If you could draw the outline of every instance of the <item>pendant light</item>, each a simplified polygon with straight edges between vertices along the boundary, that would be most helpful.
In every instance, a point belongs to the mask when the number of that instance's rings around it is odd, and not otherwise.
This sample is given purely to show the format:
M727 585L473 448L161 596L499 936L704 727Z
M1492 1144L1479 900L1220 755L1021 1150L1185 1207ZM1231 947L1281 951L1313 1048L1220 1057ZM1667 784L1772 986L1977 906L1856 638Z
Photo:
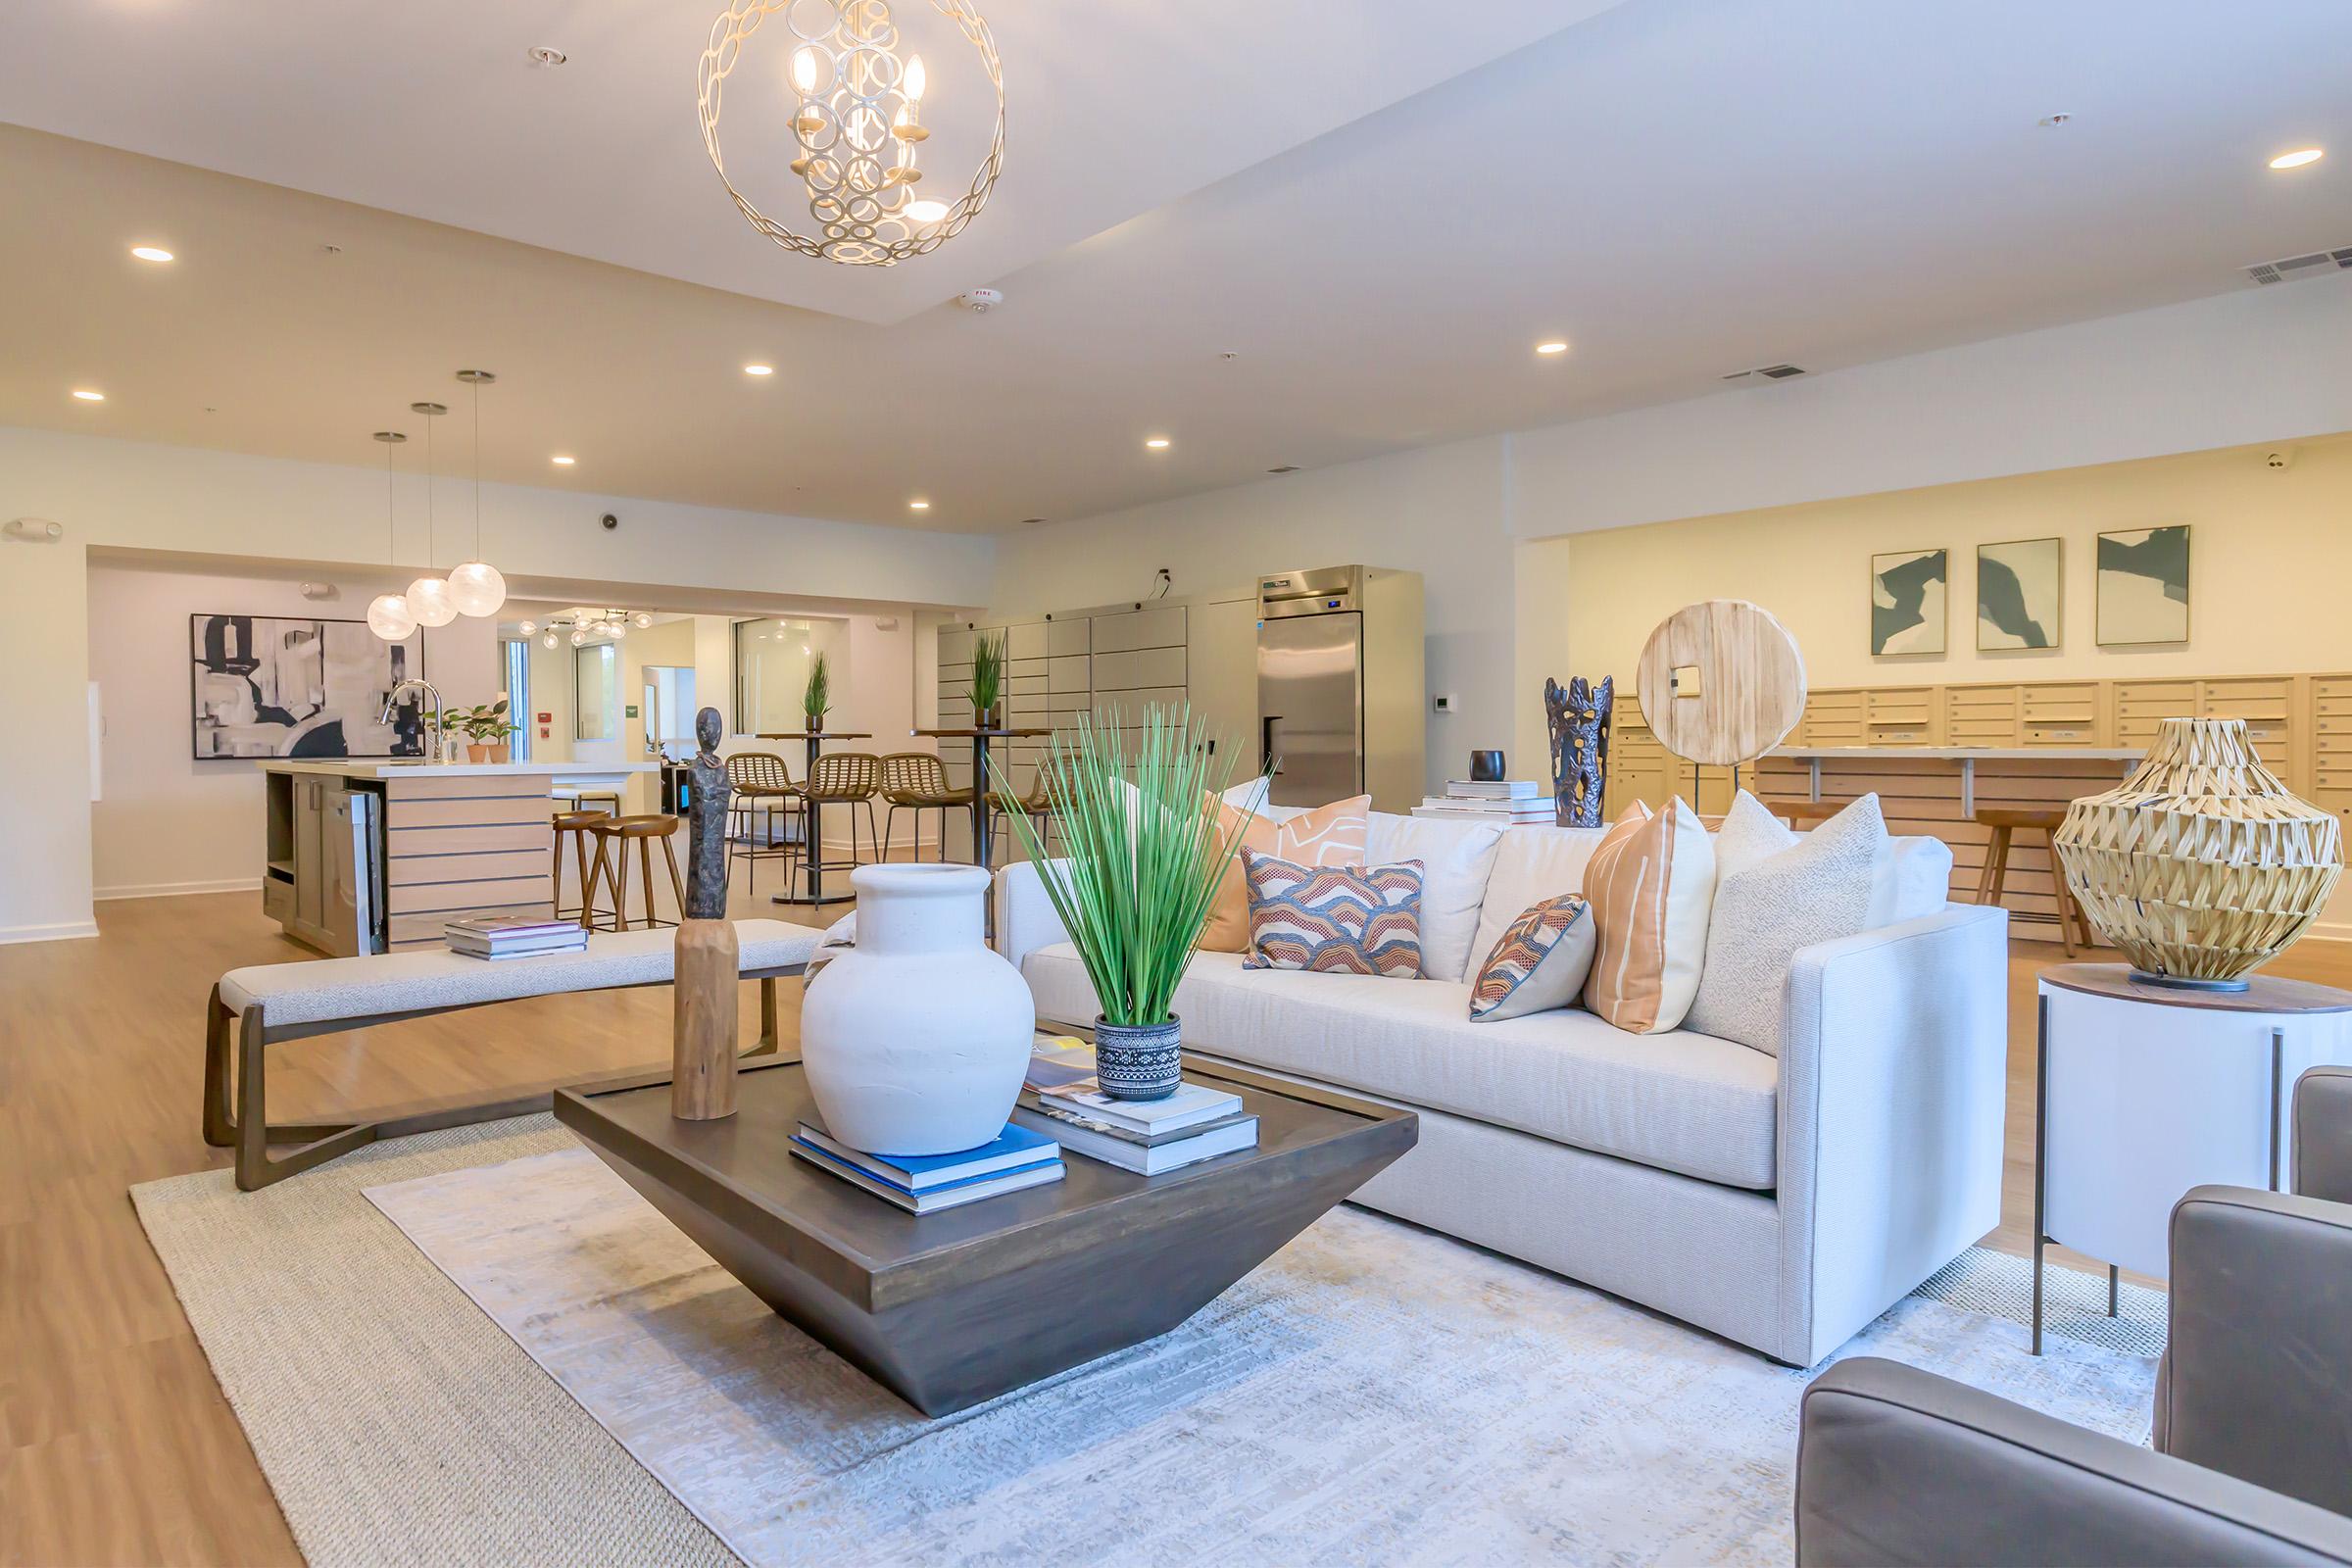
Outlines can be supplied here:
M413 412L426 417L427 452L428 573L413 581L406 594L407 607L418 625L431 628L443 627L455 619L458 612L451 600L449 583L443 577L431 574L429 564L435 545L433 526L433 486L434 476L432 420L447 413L446 406L437 403L417 402L411 405Z
M496 381L495 373L484 370L461 369L456 377L471 386L473 398L473 447L474 533L473 558L453 569L448 579L451 602L461 614L478 617L494 615L507 600L507 587L502 574L481 559L479 469L480 440L479 415L481 386Z
M367 621L374 635L388 642L403 642L416 630L416 622L403 594L387 593L373 598L367 612ZM372 438L387 446L387 564L396 565L397 550L394 509L394 448L408 439L402 431L376 431Z

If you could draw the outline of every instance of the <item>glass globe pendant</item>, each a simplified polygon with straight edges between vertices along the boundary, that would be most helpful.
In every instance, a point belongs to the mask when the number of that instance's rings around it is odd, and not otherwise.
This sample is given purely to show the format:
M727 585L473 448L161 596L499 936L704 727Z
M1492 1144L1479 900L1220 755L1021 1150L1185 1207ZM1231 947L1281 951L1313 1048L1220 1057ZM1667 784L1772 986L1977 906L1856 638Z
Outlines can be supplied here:
M403 595L387 593L378 596L369 603L366 617L368 627L377 637L388 642L403 642L416 630L417 624Z
M507 587L502 574L494 567L480 561L472 561L461 564L452 570L447 581L450 601L458 613L478 617L494 615L503 606L507 597Z
M450 585L446 579L429 575L414 580L406 592L407 605L417 625L430 628L445 627L457 617L458 611L451 598Z

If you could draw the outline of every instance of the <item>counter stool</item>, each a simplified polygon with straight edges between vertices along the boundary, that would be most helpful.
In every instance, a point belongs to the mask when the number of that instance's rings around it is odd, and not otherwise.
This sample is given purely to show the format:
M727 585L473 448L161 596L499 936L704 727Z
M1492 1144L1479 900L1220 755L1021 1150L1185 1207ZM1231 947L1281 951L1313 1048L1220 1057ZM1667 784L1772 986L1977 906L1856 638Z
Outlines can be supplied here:
M946 859L947 816L951 809L968 810L974 799L971 788L954 788L940 757L930 753L900 753L880 758L880 795L888 804L880 855L884 862L890 858L897 809L906 808L914 812L915 836L913 858L920 860L919 844L921 815L925 809L937 809L940 819L939 858Z
M589 843L591 827L614 814L599 809L574 809L557 812L551 819L555 832L551 869L551 887L555 900L553 918L585 917L592 888ZM575 850L579 906L568 910L561 902L561 888L567 837Z
M557 801L569 803L574 811L601 806L609 815L618 815L621 808L621 798L617 791L595 787L584 788L559 785L550 790L552 797Z
M728 859L747 861L747 890L756 892L758 863L764 858L785 858L787 883L791 876L790 863L796 852L791 841L792 819L802 801L802 789L791 780L785 760L773 754L743 752L725 760L730 789ZM779 810L785 817L784 840L776 838L775 817ZM740 835L734 825L740 820Z
M872 802L879 788L880 759L871 753L843 753L816 757L802 787L807 827L805 853L814 859L820 876L825 871L853 869L869 861L860 857L857 826L858 805L863 804L867 820L866 846L871 849L877 838ZM818 808L836 805L848 807L851 822L851 858L846 862L828 862L823 859L823 847L816 829Z
M662 919L656 913L651 854L652 840L661 839L668 873L680 911L686 903L671 842L686 820L663 812L623 816L605 816L586 827L597 842L597 853L580 919L582 925L592 929L630 930L626 909L628 844L637 843L642 870L644 928L675 925L677 921ZM593 894L599 882L609 883L612 891L612 926L599 928Z
M2065 808L1981 808L1974 812L1974 821L1990 829L1976 902L1981 905L2000 904L2013 835L2018 830L2039 831L2050 842L2051 881L2057 906L2057 917L2064 954L2071 958L2078 953L2076 930L2079 924L2083 945L2096 946L2085 915L2069 889L2054 845L2054 831L2064 823Z
M1845 803L1807 801L1776 801L1766 803L1768 810L1777 816L1787 819L1791 828L1797 831L1806 831L1819 826L1844 809Z

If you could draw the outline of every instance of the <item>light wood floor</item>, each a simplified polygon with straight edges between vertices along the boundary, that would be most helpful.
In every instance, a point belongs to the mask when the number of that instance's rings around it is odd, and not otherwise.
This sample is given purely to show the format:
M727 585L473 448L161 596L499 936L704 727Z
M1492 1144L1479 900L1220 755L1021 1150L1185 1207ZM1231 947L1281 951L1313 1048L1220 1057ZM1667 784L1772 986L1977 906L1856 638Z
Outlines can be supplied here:
M27 1564L299 1562L292 1541L124 1195L130 1184L231 1163L198 1136L202 1002L223 969L307 956L262 919L252 894L101 904L98 940L0 948L0 1562ZM485 1098L499 1087L577 1073L583 1079L659 1061L666 1053L669 996L654 990L518 1004L277 1048L270 1108L283 1119L328 1119L341 1110ZM2034 975L2057 950L2020 943L2011 960L2011 1084L2003 1223L1992 1242L2022 1251L2030 1236ZM2280 973L2352 985L2352 947L2308 942L2278 966ZM736 914L790 915L767 901L774 873L762 873L760 896L738 893ZM788 1046L797 1022L797 992L788 987L783 1018ZM758 1015L746 993L747 1042Z

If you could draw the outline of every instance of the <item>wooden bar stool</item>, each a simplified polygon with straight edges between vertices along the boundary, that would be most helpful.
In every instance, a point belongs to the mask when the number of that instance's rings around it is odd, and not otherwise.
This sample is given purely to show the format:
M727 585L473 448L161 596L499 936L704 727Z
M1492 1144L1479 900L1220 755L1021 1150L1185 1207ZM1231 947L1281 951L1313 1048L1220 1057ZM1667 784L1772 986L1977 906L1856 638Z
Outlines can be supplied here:
M626 909L628 844L637 843L642 870L644 928L675 925L676 921L658 918L654 897L652 842L660 838L678 908L684 909L685 901L672 841L686 819L664 813L604 817L586 829L597 841L597 853L581 915L581 925L598 930L593 892L600 881L612 889L612 924L606 929L630 930Z
M613 814L600 809L576 809L557 812L551 819L555 832L551 869L551 888L555 903L553 917L560 919L586 913L593 885L590 870L589 839L592 826ZM561 902L561 889L567 837L574 848L580 903L577 908L568 910Z
M1990 829L1976 901L1981 905L2000 904L2014 832L2021 830L2039 831L2050 843L2051 880L2057 907L2057 918L2064 952L2069 958L2077 955L2076 929L2079 923L2083 946L2096 946L2084 914L2066 884L2054 845L2054 831L2064 823L2065 808L1981 808L1974 812L1974 821Z
M1769 811L1787 820L1795 831L1807 831L1822 824L1843 810L1846 803L1804 801L1775 801L1765 803Z

